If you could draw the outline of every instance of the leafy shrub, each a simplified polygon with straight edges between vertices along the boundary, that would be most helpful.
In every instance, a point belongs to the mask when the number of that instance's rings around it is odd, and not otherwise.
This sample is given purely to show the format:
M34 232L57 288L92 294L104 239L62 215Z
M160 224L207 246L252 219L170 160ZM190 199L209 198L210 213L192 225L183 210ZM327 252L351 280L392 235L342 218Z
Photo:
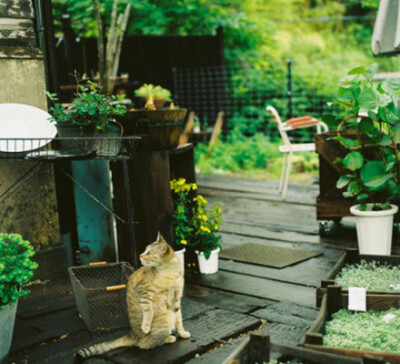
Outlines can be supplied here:
M26 296L29 291L21 287L28 282L33 276L33 272L39 265L35 262L31 261L31 259L34 255L34 250L29 241L24 240L20 234L12 234L0 233L0 309L17 301L20 296Z
M343 309L333 314L331 321L327 322L326 327L326 334L323 339L323 344L326 346L355 349L378 351L393 352L398 353L400 350L400 340L398 340L398 333L400 329L400 310L391 308L390 310L378 312L373 311L353 313ZM388 322L383 321L383 317L389 313L396 316Z
M386 264L380 264L374 261L368 262L363 260L359 263L345 266L335 279L335 284L341 285L345 287L363 287L371 291L387 291L400 292L400 266L393 266Z

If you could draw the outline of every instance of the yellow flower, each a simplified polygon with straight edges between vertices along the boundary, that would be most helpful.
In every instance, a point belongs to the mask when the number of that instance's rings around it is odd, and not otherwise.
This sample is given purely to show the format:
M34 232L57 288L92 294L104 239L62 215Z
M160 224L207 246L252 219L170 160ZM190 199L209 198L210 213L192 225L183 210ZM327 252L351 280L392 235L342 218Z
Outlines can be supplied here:
M216 225L214 226L215 230L218 230L220 228L218 227L220 226Z
M200 229L205 232L210 233L211 233L211 230L207 227L201 226Z
M221 213L222 212L221 208L217 207L219 208L216 209L217 213Z
M203 221L207 221L208 219L206 215L202 215L201 218Z
M187 245L187 241L186 240L182 240L179 242L183 245Z
M192 184L192 188L193 190L197 190L197 185L196 184Z
M179 179L177 183L180 185L181 185L185 184L186 180L184 178L180 178L182 179Z

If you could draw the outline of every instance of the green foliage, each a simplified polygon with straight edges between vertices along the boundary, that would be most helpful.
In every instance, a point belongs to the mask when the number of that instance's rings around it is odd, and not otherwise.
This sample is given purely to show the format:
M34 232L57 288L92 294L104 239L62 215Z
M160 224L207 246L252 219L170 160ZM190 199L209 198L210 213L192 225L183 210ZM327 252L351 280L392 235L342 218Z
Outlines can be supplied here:
M398 353L400 350L400 342L398 339L398 333L400 329L400 310L392 308L386 311L377 312L373 311L353 313L347 310L341 310L333 314L331 321L327 322L325 329L326 333L323 338L323 345L328 346L343 348L366 350ZM383 317L388 314L396 316L388 322L385 322Z
M400 292L400 267L387 264L381 264L375 261L369 262L362 260L361 262L356 264L346 265L335 278L335 284L348 288L349 287L363 287L370 291L385 291Z
M161 100L170 101L171 99L171 92L167 89L165 89L160 86L159 85L155 86L151 84L144 84L139 88L135 90L135 96L145 98L147 101L150 92L153 96L155 100Z
M356 198L361 205L361 209L366 210L366 203L372 203L374 210L387 209L390 201L397 197L400 191L399 182L399 154L397 149L399 124L399 112L395 104L397 93L400 89L400 80L387 80L376 84L371 81L378 68L378 64L373 64L367 68L360 66L356 67L349 71L345 77L340 80L338 93L335 104L341 107L344 111L340 114L343 118L338 127L338 136L330 139L338 141L347 151L347 155L339 161L347 171L337 182L337 187L341 189L346 188L343 194L345 197ZM349 137L341 136L342 128L347 128ZM362 121L358 122L361 117Z
M196 197L190 197L190 192L198 189L196 184L186 183L186 179L180 179L171 181L171 189L173 192L174 216L174 222L175 244L180 247L188 246L199 251L203 252L206 259L210 257L212 250L220 248L221 236L217 235L223 221L219 204L212 207L207 207L208 202L201 194Z
M22 286L29 282L33 276L33 272L38 266L36 262L31 261L31 259L34 255L34 250L30 243L22 238L22 236L18 234L12 234L0 233L0 309L17 301L20 296L25 296L30 292L27 290L22 288Z
M66 108L59 103L56 94L47 93L48 96L53 103L53 105L49 110L52 116L50 120L57 123L70 123L81 126L90 125L96 125L97 129L104 130L105 126L117 116L126 114L126 109L123 105L116 103L116 96L107 96L100 93L98 85L90 81L87 81L88 85L89 86L79 85L72 104Z

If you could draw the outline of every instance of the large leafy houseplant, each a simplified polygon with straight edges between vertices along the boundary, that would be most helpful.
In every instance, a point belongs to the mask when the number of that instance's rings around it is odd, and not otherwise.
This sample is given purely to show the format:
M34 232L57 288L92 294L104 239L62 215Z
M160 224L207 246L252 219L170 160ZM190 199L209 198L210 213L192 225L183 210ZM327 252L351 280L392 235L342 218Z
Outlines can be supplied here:
M340 83L336 104L342 107L343 111L337 130L337 136L330 138L337 141L345 148L345 157L337 160L343 167L344 172L337 181L337 187L344 190L343 197L355 199L358 204L351 207L350 211L356 218L358 242L360 253L365 254L390 255L391 251L393 222L394 214L398 211L398 207L390 203L399 196L399 184L400 178L398 145L400 138L399 110L396 106L400 88L400 79L388 79L381 82L373 82L373 77L378 69L378 64L373 64L367 68L363 67L352 68Z
M207 207L208 202L201 194L196 197L191 197L190 192L197 189L197 185L193 183L186 183L186 179L171 180L171 189L173 192L175 245L179 247L191 247L198 251L203 253L206 259L209 259L212 251L221 247L220 243L221 237L218 232L223 221L221 213L221 207L218 205L211 207Z
M0 310L17 301L21 296L25 296L28 294L28 290L22 288L25 284L29 282L33 276L34 270L38 267L37 263L32 261L31 259L34 255L34 250L30 243L22 238L22 236L18 234L12 234L0 233Z
M359 204L359 210L365 210L370 206L373 211L385 210L390 207L390 202L399 195L399 151L397 145L400 141L399 111L395 104L399 95L400 85L400 79L389 79L377 83L373 82L373 77L378 69L378 64L373 64L367 68L357 67L351 70L339 83L339 89L336 104L342 107L343 111L337 130L337 136L330 138L337 141L346 149L345 157L336 161L344 167L345 172L337 182L337 187L344 190L343 195L347 198L355 198ZM344 129L348 133L343 133Z

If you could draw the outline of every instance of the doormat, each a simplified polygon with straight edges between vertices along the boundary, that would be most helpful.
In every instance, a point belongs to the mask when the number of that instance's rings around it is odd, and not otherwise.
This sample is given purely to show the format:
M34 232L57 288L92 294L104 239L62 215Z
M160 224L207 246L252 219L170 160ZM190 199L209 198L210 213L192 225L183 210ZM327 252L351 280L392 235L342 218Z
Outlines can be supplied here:
M220 252L220 258L230 260L247 263L271 267L280 269L289 266L293 265L311 258L317 257L324 254L321 252L302 250L265 245L254 243L247 243L235 247L229 248Z

